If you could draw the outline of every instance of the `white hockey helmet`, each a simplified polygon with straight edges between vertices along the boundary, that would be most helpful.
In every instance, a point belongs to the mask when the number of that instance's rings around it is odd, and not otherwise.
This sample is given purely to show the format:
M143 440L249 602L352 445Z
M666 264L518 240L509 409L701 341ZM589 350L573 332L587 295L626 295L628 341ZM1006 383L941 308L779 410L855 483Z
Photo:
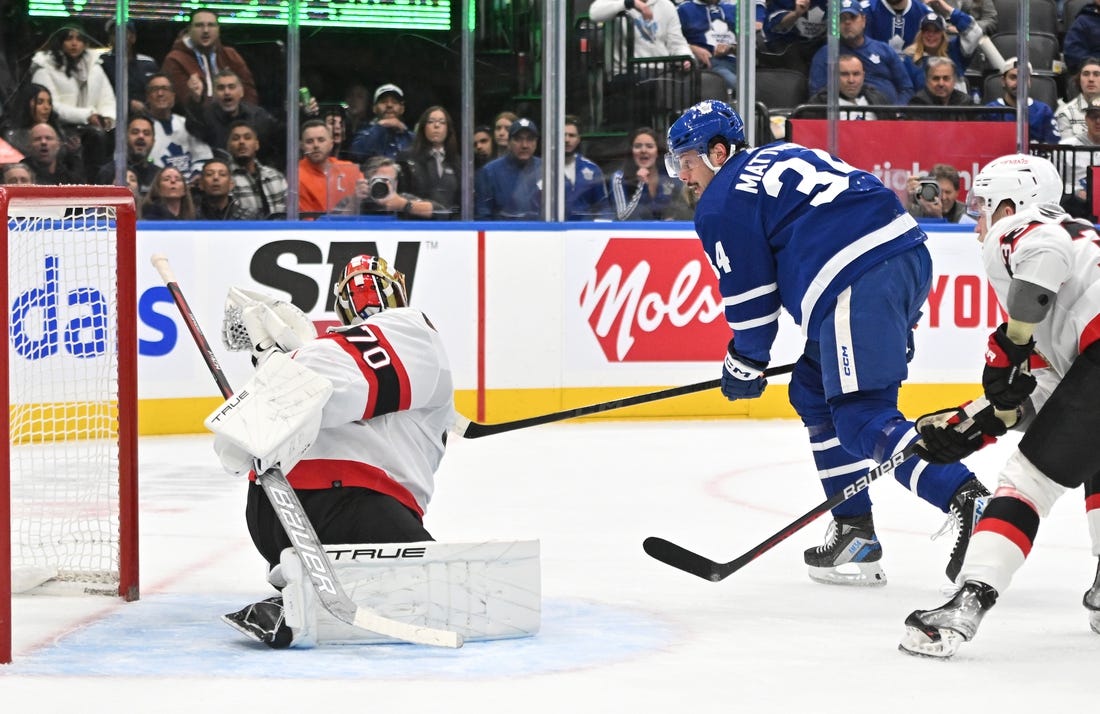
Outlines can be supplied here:
M1063 180L1054 165L1047 159L1025 154L1014 154L999 157L988 163L975 178L968 195L967 210L973 218L985 214L987 225L991 223L993 213L1003 200L1012 200L1017 211L1041 204L1059 204L1063 191Z
M356 324L387 308L407 306L407 301L404 274L398 271L391 270L384 259L366 255L359 255L352 258L346 266L340 279L334 286L335 310L343 325Z

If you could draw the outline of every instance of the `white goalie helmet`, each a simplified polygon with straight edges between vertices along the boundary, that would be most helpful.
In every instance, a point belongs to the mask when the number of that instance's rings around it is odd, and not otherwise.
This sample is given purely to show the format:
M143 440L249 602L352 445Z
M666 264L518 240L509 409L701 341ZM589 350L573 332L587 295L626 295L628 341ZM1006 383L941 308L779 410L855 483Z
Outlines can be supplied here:
M987 227L992 221L992 215L1003 200L1012 200L1017 211L1041 204L1059 204L1063 191L1063 180L1054 165L1048 159L1024 154L1014 154L999 157L986 165L974 179L967 201L967 212L974 217L985 216Z

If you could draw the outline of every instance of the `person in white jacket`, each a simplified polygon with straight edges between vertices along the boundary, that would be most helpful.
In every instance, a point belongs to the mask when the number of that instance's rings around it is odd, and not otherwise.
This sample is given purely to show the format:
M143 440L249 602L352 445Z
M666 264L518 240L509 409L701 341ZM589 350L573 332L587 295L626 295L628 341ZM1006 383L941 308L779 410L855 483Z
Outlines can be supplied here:
M69 24L52 34L45 49L34 54L31 66L32 81L49 89L52 95L54 107L64 129L75 127L80 136L86 166L97 167L111 154L106 134L116 125L116 95L95 54L88 50L89 37L79 27Z

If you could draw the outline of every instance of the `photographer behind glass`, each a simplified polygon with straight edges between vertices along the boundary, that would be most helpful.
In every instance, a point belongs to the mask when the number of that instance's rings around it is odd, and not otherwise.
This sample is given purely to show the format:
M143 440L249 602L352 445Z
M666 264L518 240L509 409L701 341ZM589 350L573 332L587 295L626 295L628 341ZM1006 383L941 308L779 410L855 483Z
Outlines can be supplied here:
M367 160L363 167L365 191L358 191L360 196L364 196L359 210L362 215L377 215L390 214L400 218L431 219L434 210L444 211L442 207L435 206L432 202L408 193L397 192L398 178L398 165L391 159L384 156L376 156Z
M907 192L909 196L908 209L909 214L918 219L925 220L943 220L943 208L941 198L941 188L937 179L927 175L920 176L910 176L907 181Z

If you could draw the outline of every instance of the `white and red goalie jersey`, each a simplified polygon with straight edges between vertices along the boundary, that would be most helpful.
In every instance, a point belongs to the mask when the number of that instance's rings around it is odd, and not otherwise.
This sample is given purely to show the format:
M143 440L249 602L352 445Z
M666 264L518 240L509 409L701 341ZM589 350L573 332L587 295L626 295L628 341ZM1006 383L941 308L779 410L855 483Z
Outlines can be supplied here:
M434 491L434 474L445 452L444 436L454 421L453 380L443 341L422 312L411 308L390 308L354 326L335 328L291 353L293 360L330 380L335 389L323 409L320 434L287 476L294 489L322 489L336 486L369 488L391 496L423 516Z
M1030 282L1054 293L1053 303L1046 317L1034 329L1036 348L1059 377L1063 376L1081 351L1100 338L1100 238L1091 223L1073 218L1052 204L1026 209L997 221L988 232L983 245L983 260L987 274L1001 304L1007 306L1009 289L1013 279Z

